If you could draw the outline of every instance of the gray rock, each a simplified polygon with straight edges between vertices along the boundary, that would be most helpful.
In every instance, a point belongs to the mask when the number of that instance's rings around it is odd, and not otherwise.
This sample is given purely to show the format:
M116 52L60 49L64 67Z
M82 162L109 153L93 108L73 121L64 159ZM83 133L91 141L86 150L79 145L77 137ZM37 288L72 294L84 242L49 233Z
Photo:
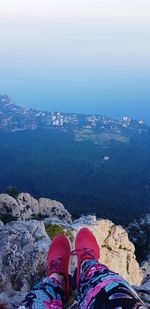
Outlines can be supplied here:
M25 297L27 293L20 291L12 291L14 290L0 293L0 306L4 305L6 309L11 309L16 308L21 304Z
M55 217L61 220L65 220L69 223L72 223L71 214L64 208L63 204L57 201L48 199L46 198L40 198L39 201L39 211L40 215L44 217L48 217L52 218Z
M146 279L147 281L147 278L150 274L150 258L149 260L142 262L141 268L142 270L144 281L144 283Z
M0 219L5 222L7 222L12 220L16 220L20 218L20 209L18 204L16 200L12 197L7 194L0 194Z
M79 224L79 226L83 224L84 225L89 224L87 225L94 224L95 224L97 219L96 220L96 215L88 215L86 216L82 216L78 219L74 221L74 225L78 226Z
M44 224L35 220L24 222L12 222L7 224L1 229L0 240L0 292L13 290L26 292L30 289L36 279L42 275L43 275L43 264L46 258L50 242L45 230Z
M29 193L20 193L17 198L17 202L19 206L20 212L20 219L23 220L27 220L38 217L39 213L39 204L38 200L34 199Z
M45 198L40 198L39 201L31 196L29 193L20 193L16 199L12 197L7 194L0 194L0 219L2 219L5 223L16 220L25 220L49 218L50 219L54 218L54 217L60 220L62 220L68 223L72 223L71 214L64 208L63 204L57 201Z
M3 228L4 224L0 219L0 229Z
M67 223L69 222L65 219L58 219L58 218L54 216L55 217L48 217L43 219L45 220L43 220L45 224L51 224L61 226L67 229L72 229L72 225L73 226L71 223Z
M150 307L150 273L147 277L146 279L145 277L144 283L139 287L134 287L137 292L141 298L147 306L149 309Z
M6 304L8 308L16 308L25 296L25 293L29 291L35 282L40 281L46 274L45 267L44 267L50 241L45 231L44 223L36 220L31 220L29 221L17 221L8 223L1 228L0 239L0 303ZM110 220L96 220L95 216L82 217L71 225L65 220L61 220L57 218L51 221L48 219L50 224L57 224L62 226L68 233L72 249L73 249L73 242L77 232L80 228L86 226L93 232L101 249L101 262L105 264L114 271L119 273L125 279L129 282L136 285L141 283L141 271L135 257L133 244L129 241L127 233L119 226L115 226ZM149 289L149 281L145 281L141 287L136 289L144 301L148 304L149 298L149 294L145 292ZM76 261L73 261L70 266L70 271L71 273ZM149 268L149 264L145 264L145 268L148 275ZM46 209L49 202L45 201L44 208ZM33 204L35 201L31 200Z

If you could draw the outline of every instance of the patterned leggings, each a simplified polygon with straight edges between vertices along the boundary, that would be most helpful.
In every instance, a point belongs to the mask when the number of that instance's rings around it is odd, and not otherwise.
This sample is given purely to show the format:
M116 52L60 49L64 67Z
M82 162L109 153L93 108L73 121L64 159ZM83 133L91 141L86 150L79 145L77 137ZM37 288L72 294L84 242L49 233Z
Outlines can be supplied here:
M78 303L77 308L86 309L145 309L147 308L142 302L132 287L117 274L112 272L105 266L101 264L94 260L90 261L85 261L82 267L79 286ZM27 308L36 309L47 308L56 309L63 308L64 293L62 288L55 278L46 278L40 283L36 284L30 293L26 297L22 304L18 309L23 309Z

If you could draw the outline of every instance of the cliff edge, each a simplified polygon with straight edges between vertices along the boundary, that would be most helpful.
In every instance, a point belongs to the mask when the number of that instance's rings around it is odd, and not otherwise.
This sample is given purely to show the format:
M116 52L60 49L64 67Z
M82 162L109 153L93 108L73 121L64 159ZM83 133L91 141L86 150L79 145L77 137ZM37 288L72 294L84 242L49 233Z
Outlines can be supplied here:
M8 308L15 308L20 302L31 288L34 283L46 275L46 258L49 246L53 237L58 233L65 233L69 239L72 250L75 237L79 229L85 226L89 228L94 234L100 247L100 262L108 266L113 271L118 273L132 285L140 286L142 279L142 271L136 259L134 246L129 240L127 232L120 226L115 225L111 221L102 219L98 220L93 216L82 217L78 220L72 221L71 216L61 203L52 201L47 199L42 199L38 200L34 199L28 194L22 193L16 199L11 197L6 194L0 194L0 209L1 219L5 219L5 226L1 221L0 228L0 302L7 304ZM76 263L75 257L70 264L70 273L72 273ZM16 221L10 221L14 219Z

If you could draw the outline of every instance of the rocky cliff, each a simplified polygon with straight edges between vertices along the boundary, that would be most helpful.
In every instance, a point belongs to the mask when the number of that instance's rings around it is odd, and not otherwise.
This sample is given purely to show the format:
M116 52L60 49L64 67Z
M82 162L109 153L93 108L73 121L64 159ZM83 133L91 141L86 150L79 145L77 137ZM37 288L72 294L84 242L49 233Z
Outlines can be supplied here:
M26 193L21 193L15 198L7 194L0 194L0 217L2 221L6 223L13 220L29 220L35 218L37 219L49 217L48 218L55 218L63 219L65 222L70 223L72 222L71 216L61 203L54 200L52 200L45 198L41 198L38 200L32 197L30 194Z
M46 275L47 266L46 261L47 252L52 239L56 233L65 233L69 239L72 248L77 231L83 226L87 226L94 234L100 247L101 252L100 261L108 266L112 270L120 274L126 280L133 285L140 286L142 279L142 272L136 260L134 245L129 241L127 232L121 226L117 226L108 220L96 220L95 216L82 217L78 220L72 222L71 216L61 203L45 199L35 200L28 194L21 194L15 199L5 194L0 194L0 205L1 219L5 219L5 222L15 219L16 221L9 222L4 225L0 223L0 274L0 301L7 304L11 308L15 308L17 304L21 301L25 294L37 280ZM70 264L70 273L72 273L77 261L74 258ZM39 218L40 216L41 220L32 220L33 217Z

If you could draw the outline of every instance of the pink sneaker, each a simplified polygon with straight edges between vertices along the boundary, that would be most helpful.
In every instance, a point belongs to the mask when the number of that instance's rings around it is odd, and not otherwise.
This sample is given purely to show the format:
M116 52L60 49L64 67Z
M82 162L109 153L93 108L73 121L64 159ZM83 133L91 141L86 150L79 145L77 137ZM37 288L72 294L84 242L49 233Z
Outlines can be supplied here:
M69 241L68 240L66 236L62 234L58 234L60 235L55 236L50 246L47 259L48 263L48 275L50 275L54 273L57 273L64 276L65 284L65 301L68 299L71 293L70 283L69 279L68 270L70 255L71 254Z
M98 260L100 256L100 250L95 237L90 230L86 228L82 228L77 234L75 242L75 251L72 253L77 255L77 272L76 283L77 289L79 286L80 274L80 270L82 262L86 260Z

